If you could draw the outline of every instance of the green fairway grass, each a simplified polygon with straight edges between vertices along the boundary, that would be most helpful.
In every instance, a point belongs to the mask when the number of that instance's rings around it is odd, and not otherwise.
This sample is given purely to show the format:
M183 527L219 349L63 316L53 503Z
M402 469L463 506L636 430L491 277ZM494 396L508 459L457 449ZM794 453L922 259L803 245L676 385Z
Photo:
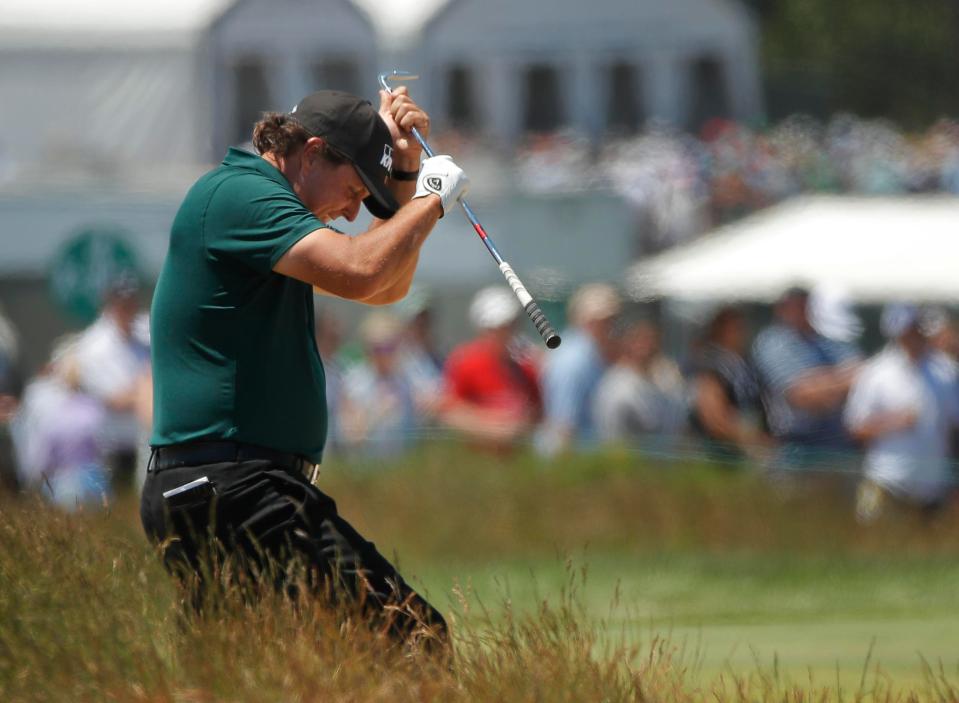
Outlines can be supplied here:
M810 489L786 496L757 476L708 467L644 462L613 455L578 458L564 465L545 467L533 459L503 463L473 456L459 464L463 471L475 470L471 481L448 469L440 452L410 471L421 481L415 484L404 470L388 475L332 476L332 491L345 497L340 506L364 525L382 490L391 492L392 507L379 506L366 531L401 556L404 570L443 607L454 585L468 585L477 598L491 605L508 599L514 609L530 611L545 598L555 599L573 581L586 614L621 625L632 641L645 643L663 635L682 647L700 684L723 672L777 671L786 680L857 687L866 665L907 689L919 688L928 678L927 666L942 667L954 681L959 679L959 523L952 514L936 524L896 521L865 528L853 520L848 476L813 476ZM426 495L408 490L426 479L436 490ZM444 510L439 504L453 495L459 510ZM418 534L424 523L428 531L416 541L405 541L410 533ZM416 519L416 503L430 506ZM445 514L447 523L430 519L430 514ZM419 558L428 543L430 556ZM438 565L435 552L445 553Z
M120 501L107 511L64 515L35 500L0 500L0 700L274 701L279 700L501 701L770 700L959 700L959 516L951 512L930 523L902 517L867 529L853 521L846 480L818 479L787 493L758 476L711 467L642 462L622 454L575 458L547 465L531 457L491 457L454 445L438 445L386 470L343 462L327 465L320 481L342 510L452 621L458 661L454 671L388 653L355 622L345 624L316 609L269 601L254 609L239 601L200 621L184 621L173 584L139 530L135 500Z
M593 618L621 627L632 641L648 642L657 637L667 638L689 658L697 681L704 684L723 672L779 671L786 680L806 681L811 673L817 682L834 684L838 679L848 689L858 685L869 654L872 672L876 667L900 686L920 687L926 679L926 665L943 666L959 681L959 563L939 557L923 559L858 558L848 560L757 555L672 554L625 558L621 555L581 555L586 577L576 573L577 567L559 559L481 564L459 563L412 572L431 594L449 594L456 584L468 584L477 599L491 605L508 599L515 609L532 610L541 599L554 599L573 582L579 599Z

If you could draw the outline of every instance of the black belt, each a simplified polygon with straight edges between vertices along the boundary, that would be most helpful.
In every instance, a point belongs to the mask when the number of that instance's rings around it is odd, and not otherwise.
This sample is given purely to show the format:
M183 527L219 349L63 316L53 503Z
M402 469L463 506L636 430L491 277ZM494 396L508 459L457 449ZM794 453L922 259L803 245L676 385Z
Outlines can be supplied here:
M302 474L310 481L314 480L317 466L308 459L295 454L244 443L228 441L200 441L181 444L153 447L148 471L155 472L173 468L220 463L264 460L289 471Z

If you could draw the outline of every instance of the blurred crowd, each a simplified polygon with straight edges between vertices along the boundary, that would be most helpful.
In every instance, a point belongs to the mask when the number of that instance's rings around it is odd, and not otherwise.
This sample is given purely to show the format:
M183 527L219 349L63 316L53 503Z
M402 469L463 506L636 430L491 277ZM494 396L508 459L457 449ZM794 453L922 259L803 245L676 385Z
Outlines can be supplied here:
M944 119L920 134L905 134L890 122L839 115L824 123L809 117L794 116L765 129L753 129L737 122L718 119L708 122L697 135L655 125L634 136L608 140L597 149L587 139L566 133L532 136L515 158L516 175L524 191L546 193L606 187L622 195L641 217L644 250L658 250L704 232L710 228L801 193L837 193L875 195L936 192L959 194L959 122Z
M105 292L101 313L93 323L80 333L66 335L55 343L49 360L32 379L20 379L15 331L0 314L0 326L9 329L7 344L0 342L0 437L0 472L7 488L34 490L67 509L89 504L106 504L112 495L136 489L141 480L152 409L148 319L140 310L140 285L133 275L124 275L113 281Z
M865 523L898 508L930 516L951 501L955 491L956 428L959 421L959 335L947 310L902 303L889 304L881 313L882 349L868 357L858 347L864 325L844 291L826 286L786 290L773 309L771 322L752 335L753 315L736 306L719 306L704 318L694 344L674 359L664 351L658 323L631 312L613 286L598 282L581 287L569 298L562 346L548 352L525 335L526 319L513 293L503 285L477 291L467 310L474 335L444 350L434 338L435 310L428 295L415 294L398 306L374 309L358 324L355 344L345 338L343 321L321 304L315 322L317 347L324 361L330 415L327 456L362 466L380 466L432 438L455 436L477 451L501 454L528 450L546 458L610 448L686 461L704 459L728 467L751 467L778 481L818 474L840 474L854 479L857 517ZM57 342L49 363L24 385L16 376L16 333L6 321L0 322L0 471L7 487L35 490L67 508L98 503L138 485L145 462L151 403L148 333L136 283L123 279L109 289L101 315L88 329Z

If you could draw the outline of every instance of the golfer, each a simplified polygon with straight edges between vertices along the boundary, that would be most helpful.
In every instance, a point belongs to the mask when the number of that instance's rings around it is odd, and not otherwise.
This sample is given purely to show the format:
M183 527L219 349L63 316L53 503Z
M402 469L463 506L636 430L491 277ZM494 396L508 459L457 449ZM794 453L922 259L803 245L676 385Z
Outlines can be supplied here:
M222 164L199 179L188 192L172 224L169 249L154 295L151 320L155 395L151 461L142 496L141 517L147 536L162 546L166 564L191 585L194 605L202 611L212 595L210 575L227 566L234 583L270 586L303 595L304 584L326 603L351 603L363 609L377 626L401 642L445 640L445 623L440 615L405 583L393 566L337 512L336 503L313 485L316 465L321 461L327 425L324 370L314 342L313 290L373 305L401 300L411 284L421 247L434 225L467 189L467 178L448 156L431 157L420 164L420 148L409 130L429 131L429 116L401 89L381 93L378 113L369 102L341 92L323 91L306 96L289 114L267 113L252 130L256 154L231 148ZM362 203L375 218L369 230L353 238L327 226L338 216L353 222Z

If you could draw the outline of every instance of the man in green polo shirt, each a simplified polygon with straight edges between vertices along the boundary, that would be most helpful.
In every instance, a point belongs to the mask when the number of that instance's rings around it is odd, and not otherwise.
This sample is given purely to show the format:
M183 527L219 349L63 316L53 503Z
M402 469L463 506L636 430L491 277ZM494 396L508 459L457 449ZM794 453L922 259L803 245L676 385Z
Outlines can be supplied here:
M270 574L273 585L289 590L304 586L335 601L349 594L385 632L404 642L446 638L443 618L405 583L393 566L337 513L336 504L313 485L315 465L321 461L327 422L324 370L313 339L313 290L374 305L396 302L408 291L423 242L439 218L464 194L468 180L447 155L421 161L420 147L409 130L429 131L429 118L402 89L381 92L379 113L367 101L342 93L322 90L303 99L290 114L268 113L254 126L253 143L259 155L231 148L222 164L199 179L187 194L173 222L169 250L155 292L151 317L154 389L153 451L141 503L141 517L148 536L163 547L165 563L191 586L195 607L204 608L209 573L227 563L242 563L245 574ZM362 202L376 218L367 233L349 238L326 225L337 216L354 220ZM300 574L292 584L287 574Z

